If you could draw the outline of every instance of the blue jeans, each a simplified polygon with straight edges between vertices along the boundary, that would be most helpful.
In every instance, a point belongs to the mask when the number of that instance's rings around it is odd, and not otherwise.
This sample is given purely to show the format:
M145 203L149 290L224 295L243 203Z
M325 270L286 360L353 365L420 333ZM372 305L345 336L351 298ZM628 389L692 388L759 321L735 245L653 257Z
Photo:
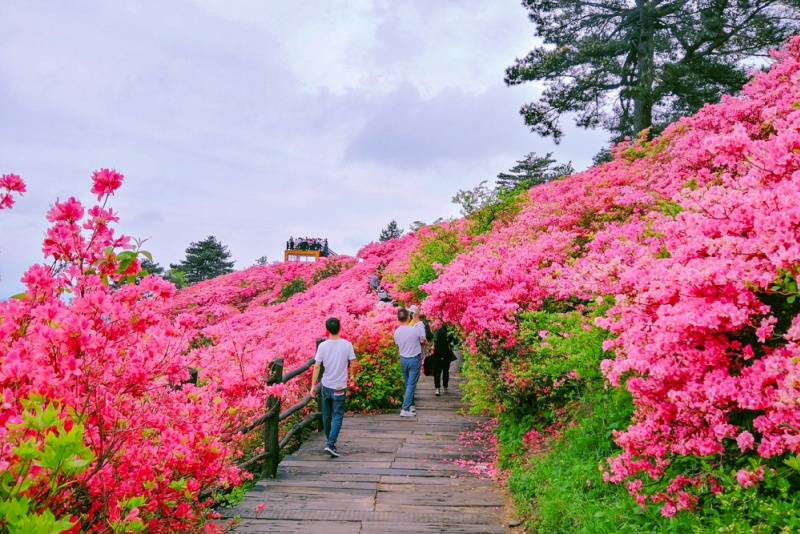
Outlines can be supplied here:
M413 357L401 357L401 366L405 387L405 392L402 405L402 410L409 410L410 406L414 404L414 397L416 385L420 377L421 363L421 353Z
M346 406L346 389L336 390L321 385L322 391L322 407L321 407L324 431L326 436L326 446L334 446L341 428Z

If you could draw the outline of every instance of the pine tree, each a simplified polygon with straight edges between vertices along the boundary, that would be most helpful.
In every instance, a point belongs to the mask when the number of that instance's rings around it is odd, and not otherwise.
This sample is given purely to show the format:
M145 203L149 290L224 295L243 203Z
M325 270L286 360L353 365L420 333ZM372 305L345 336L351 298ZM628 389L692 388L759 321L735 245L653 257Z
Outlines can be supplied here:
M596 0L522 0L540 44L506 70L506 84L513 85L534 81L545 85L539 101L525 105L520 111L533 132L559 140L563 135L558 119L565 113L574 113L577 125L586 128L602 127L612 132L615 139L636 135L652 126L656 133L680 117L694 113L705 104L718 101L722 95L738 92L747 78L747 70L756 67L771 48L777 48L787 37L800 31L800 0Z
M381 231L379 239L382 242L384 242L394 238L401 237L403 233L403 230L399 228L394 218L387 226L386 228Z
M214 236L210 236L199 242L192 242L186 250L186 257L178 264L170 264L171 270L182 272L184 281L188 286L204 280L208 280L224 274L233 272L234 261L230 259L231 255L226 246L222 245Z
M506 173L498 173L497 178L497 188L508 191L527 190L534 186L554 180L563 176L574 174L574 169L570 163L554 165L556 161L551 157L553 153L548 153L543 157L537 156L535 152L531 152L522 160L518 160L516 165Z

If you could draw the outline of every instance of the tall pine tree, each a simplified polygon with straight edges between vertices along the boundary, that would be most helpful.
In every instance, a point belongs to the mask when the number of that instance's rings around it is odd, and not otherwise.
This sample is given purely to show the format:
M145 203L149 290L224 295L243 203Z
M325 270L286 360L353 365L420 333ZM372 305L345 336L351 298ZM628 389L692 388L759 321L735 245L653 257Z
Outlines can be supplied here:
M525 105L520 111L532 131L558 140L563 136L558 118L565 113L575 113L577 125L586 128L602 127L612 132L614 139L635 135L652 126L656 133L681 116L692 114L705 104L718 101L722 94L736 93L745 82L747 69L766 55L768 49L778 47L787 37L800 31L800 0L595 0L522 0L541 44L506 70L506 84L513 85L534 81L543 83L545 88L539 101Z
M204 240L197 242L192 242L186 250L186 257L178 264L171 264L170 269L183 273L183 279L187 285L191 285L204 280L208 280L224 274L233 272L234 261L230 259L231 255L226 246L222 245L214 236L209 236Z

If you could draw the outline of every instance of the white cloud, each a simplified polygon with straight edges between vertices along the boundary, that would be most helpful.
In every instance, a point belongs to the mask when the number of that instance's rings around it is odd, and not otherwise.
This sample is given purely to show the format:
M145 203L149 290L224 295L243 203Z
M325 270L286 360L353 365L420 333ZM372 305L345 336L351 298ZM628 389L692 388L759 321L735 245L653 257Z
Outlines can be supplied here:
M101 167L114 167L127 177L111 204L121 217L118 232L149 239L145 246L163 266L181 260L189 243L213 234L228 247L242 269L264 254L271 260L281 260L288 235L328 236L332 249L351 254L376 237L392 218L405 227L415 220L427 221L458 214L450 199L456 191L490 179L530 151L554 151L558 158L589 161L604 134L589 134L557 148L529 133L518 114L519 105L535 97L533 87L502 87L503 69L530 48L532 29L518 0L492 2L411 0L292 2L190 0L60 3L41 0L10 0L0 5L0 173L17 173L28 183L28 192L13 209L0 211L0 299L21 291L18 279L29 265L42 261L40 249L50 203L73 195L90 204L90 172Z

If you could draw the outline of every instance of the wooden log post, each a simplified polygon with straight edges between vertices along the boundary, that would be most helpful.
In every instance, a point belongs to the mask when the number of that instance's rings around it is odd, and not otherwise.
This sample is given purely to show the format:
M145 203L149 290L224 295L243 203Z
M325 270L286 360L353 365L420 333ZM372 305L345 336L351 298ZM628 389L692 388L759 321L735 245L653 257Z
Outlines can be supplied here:
M316 427L318 432L324 432L324 427L322 414L323 398L321 382L324 371L324 367L321 367L318 377L318 384L317 388L316 397L317 406L320 412L320 416L317 421Z
M267 413L274 412L274 416L265 422L264 427L264 441L265 451L268 455L265 462L261 477L264 478L275 478L277 475L277 470L280 459L280 452L278 431L279 429L280 397L271 395L267 398L266 407ZM268 370L267 384L270 385L281 383L283 379L283 359L279 358L270 362Z

